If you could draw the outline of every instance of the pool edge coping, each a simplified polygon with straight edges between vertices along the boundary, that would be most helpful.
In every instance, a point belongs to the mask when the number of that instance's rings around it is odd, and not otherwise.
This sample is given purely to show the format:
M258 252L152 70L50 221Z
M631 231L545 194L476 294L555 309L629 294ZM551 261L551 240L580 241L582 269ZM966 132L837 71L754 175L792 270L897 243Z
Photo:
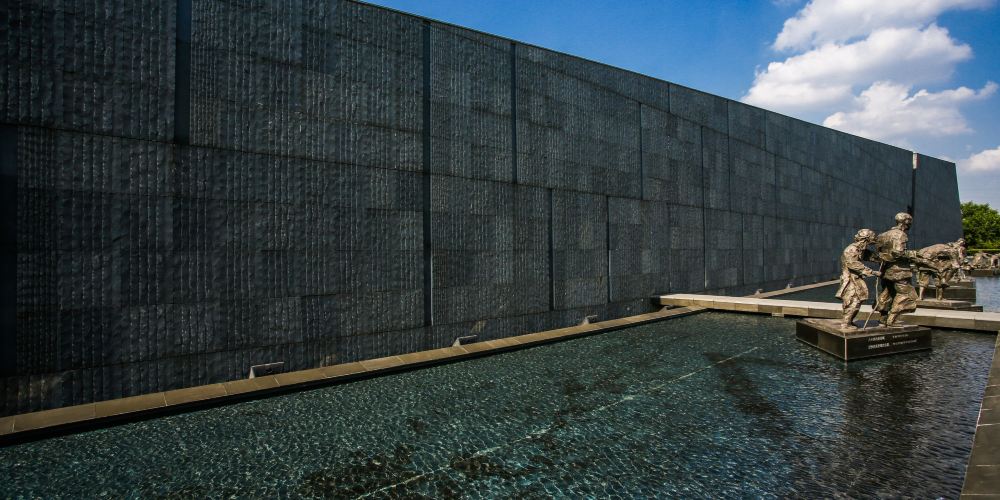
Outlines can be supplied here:
M970 453L966 467L960 499L1000 498L1000 332L998 332L987 382L982 396Z
M622 329L668 319L687 316L711 310L705 307L687 306L683 307L666 307L650 313L478 342L469 344L408 353L258 377L203 385L0 417L0 447L13 445L143 420L344 383L518 350ZM793 293L834 284L835 280L794 287L747 296L767 297Z

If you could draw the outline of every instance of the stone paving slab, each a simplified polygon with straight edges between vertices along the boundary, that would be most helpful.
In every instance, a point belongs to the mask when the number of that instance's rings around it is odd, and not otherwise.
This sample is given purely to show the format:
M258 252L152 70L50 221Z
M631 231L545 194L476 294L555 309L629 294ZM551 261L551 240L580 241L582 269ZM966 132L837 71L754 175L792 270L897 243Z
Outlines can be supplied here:
M165 394L161 392L119 399L102 401L95 403L95 418L102 418L121 415L131 413L136 413L166 406Z

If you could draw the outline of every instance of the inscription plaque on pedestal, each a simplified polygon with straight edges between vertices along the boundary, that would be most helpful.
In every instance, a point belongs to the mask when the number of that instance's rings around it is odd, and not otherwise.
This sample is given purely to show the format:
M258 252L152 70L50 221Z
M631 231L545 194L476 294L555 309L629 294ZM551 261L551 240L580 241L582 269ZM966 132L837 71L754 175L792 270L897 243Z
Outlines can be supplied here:
M896 327L872 326L866 329L847 330L840 327L837 320L810 318L796 322L796 339L846 361L928 349L932 347L931 329L913 325L908 325ZM856 325L861 326L862 322L858 321Z

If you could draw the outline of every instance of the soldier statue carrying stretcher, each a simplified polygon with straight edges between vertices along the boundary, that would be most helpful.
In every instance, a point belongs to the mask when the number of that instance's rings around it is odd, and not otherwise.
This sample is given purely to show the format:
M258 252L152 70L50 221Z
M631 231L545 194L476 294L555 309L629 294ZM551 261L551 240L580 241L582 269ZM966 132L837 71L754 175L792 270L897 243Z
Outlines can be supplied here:
M880 281L882 289L877 298L874 310L880 311L881 317L880 322L885 326L902 326L898 319L901 314L916 310L917 295L911 283L912 275L911 266L916 265L930 268L935 266L932 262L919 255L916 251L907 249L908 238L907 233L913 222L913 216L904 212L895 216L896 225L878 236L875 241L878 258L881 262L882 270Z
M920 265L917 272L918 294L918 300L924 300L924 293L926 288L931 285L932 279L936 279L935 288L936 300L944 300L944 292L958 277L964 257L964 238L955 242L938 244L925 247L917 251L918 255L930 262L932 266Z
M855 235L854 242L847 246L842 253L840 260L841 267L840 286L835 296L841 299L843 312L840 325L841 330L857 330L854 320L860 309L861 304L869 298L868 287L864 280L865 277L878 276L878 273L866 266L862 261L870 261L874 260L873 253L867 248L875 241L876 235L871 229L861 229Z
M853 323L862 303L870 297L864 277L879 276L881 288L873 310L881 313L882 326L900 326L898 319L901 314L916 310L917 295L911 283L913 265L936 269L934 262L907 248L908 237L907 232L912 225L913 217L907 213L900 213L895 216L896 225L878 236L870 229L860 229L854 237L854 242L846 247L841 256L841 284L835 297L842 299L842 318L839 326L843 330L857 330ZM880 270L876 272L866 266L863 261L880 262ZM868 248L874 242L877 251L871 252ZM949 247L949 252L955 252L954 248Z

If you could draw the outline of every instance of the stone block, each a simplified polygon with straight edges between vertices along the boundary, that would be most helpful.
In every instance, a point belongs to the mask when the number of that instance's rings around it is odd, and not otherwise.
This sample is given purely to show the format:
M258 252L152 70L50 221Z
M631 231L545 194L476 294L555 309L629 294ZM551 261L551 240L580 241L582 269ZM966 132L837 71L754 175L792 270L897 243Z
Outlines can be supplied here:
M674 84L670 84L670 113L687 120L712 129L718 132L728 134L729 119L728 114L728 101L724 98Z
M708 128L702 128L702 154L703 176L702 189L705 207L717 210L730 210L732 203L732 166L728 136ZM741 190L737 186L736 191Z
M705 289L705 253L704 214L703 209L681 205L669 205L669 239L670 291L677 293L700 291Z
M554 309L569 309L586 306L604 304L608 301L608 286L607 219L607 203L604 196L557 190L553 194L553 275L555 300Z
M702 139L702 127L695 123L665 112L650 108L643 108L642 137L644 184L644 198L678 204L697 206L703 206L703 174L701 149Z
M641 202L637 200L614 198L609 198L609 226L611 301L616 302L624 300L648 298L659 291L666 291L669 287L669 232L665 226L669 217L666 204L659 202Z
M731 173L730 180L731 206L733 211L768 216L775 216L775 156L761 149L737 140L730 139L729 143L731 159Z
M743 275L743 250L742 246L743 232L743 215L738 213L705 209L705 287L709 289L738 286L742 284Z
M0 118L5 122L151 140L167 140L172 137L174 112L175 2L143 1L133 9L116 8L113 2L101 1L78 5L71 3L40 4L29 1L14 1L5 6L4 23L14 28L17 35L8 38L6 70L2 75L4 92L0 100Z
M508 182L512 180L512 158L511 43L466 30L445 26L432 25L431 30L431 169L433 173Z
M284 3L254 7L212 3L195 3L193 14L191 84L191 142L197 144L264 153L288 155L393 169L414 170L421 169L422 93L422 23L412 17L366 5L340 1L328 6L311 5L321 21L306 18L306 9Z
M760 149L766 149L765 133L766 129L766 120L765 116L768 112L762 109L735 101L727 101L728 107L728 125L727 132L730 137Z
M639 197L641 189L639 148L640 108L638 103L599 85L589 82L586 74L557 72L545 50L527 46L518 46L516 63L518 175L521 182L532 185L617 196ZM565 71L586 71L587 66L569 65ZM558 55L551 58L570 57Z

